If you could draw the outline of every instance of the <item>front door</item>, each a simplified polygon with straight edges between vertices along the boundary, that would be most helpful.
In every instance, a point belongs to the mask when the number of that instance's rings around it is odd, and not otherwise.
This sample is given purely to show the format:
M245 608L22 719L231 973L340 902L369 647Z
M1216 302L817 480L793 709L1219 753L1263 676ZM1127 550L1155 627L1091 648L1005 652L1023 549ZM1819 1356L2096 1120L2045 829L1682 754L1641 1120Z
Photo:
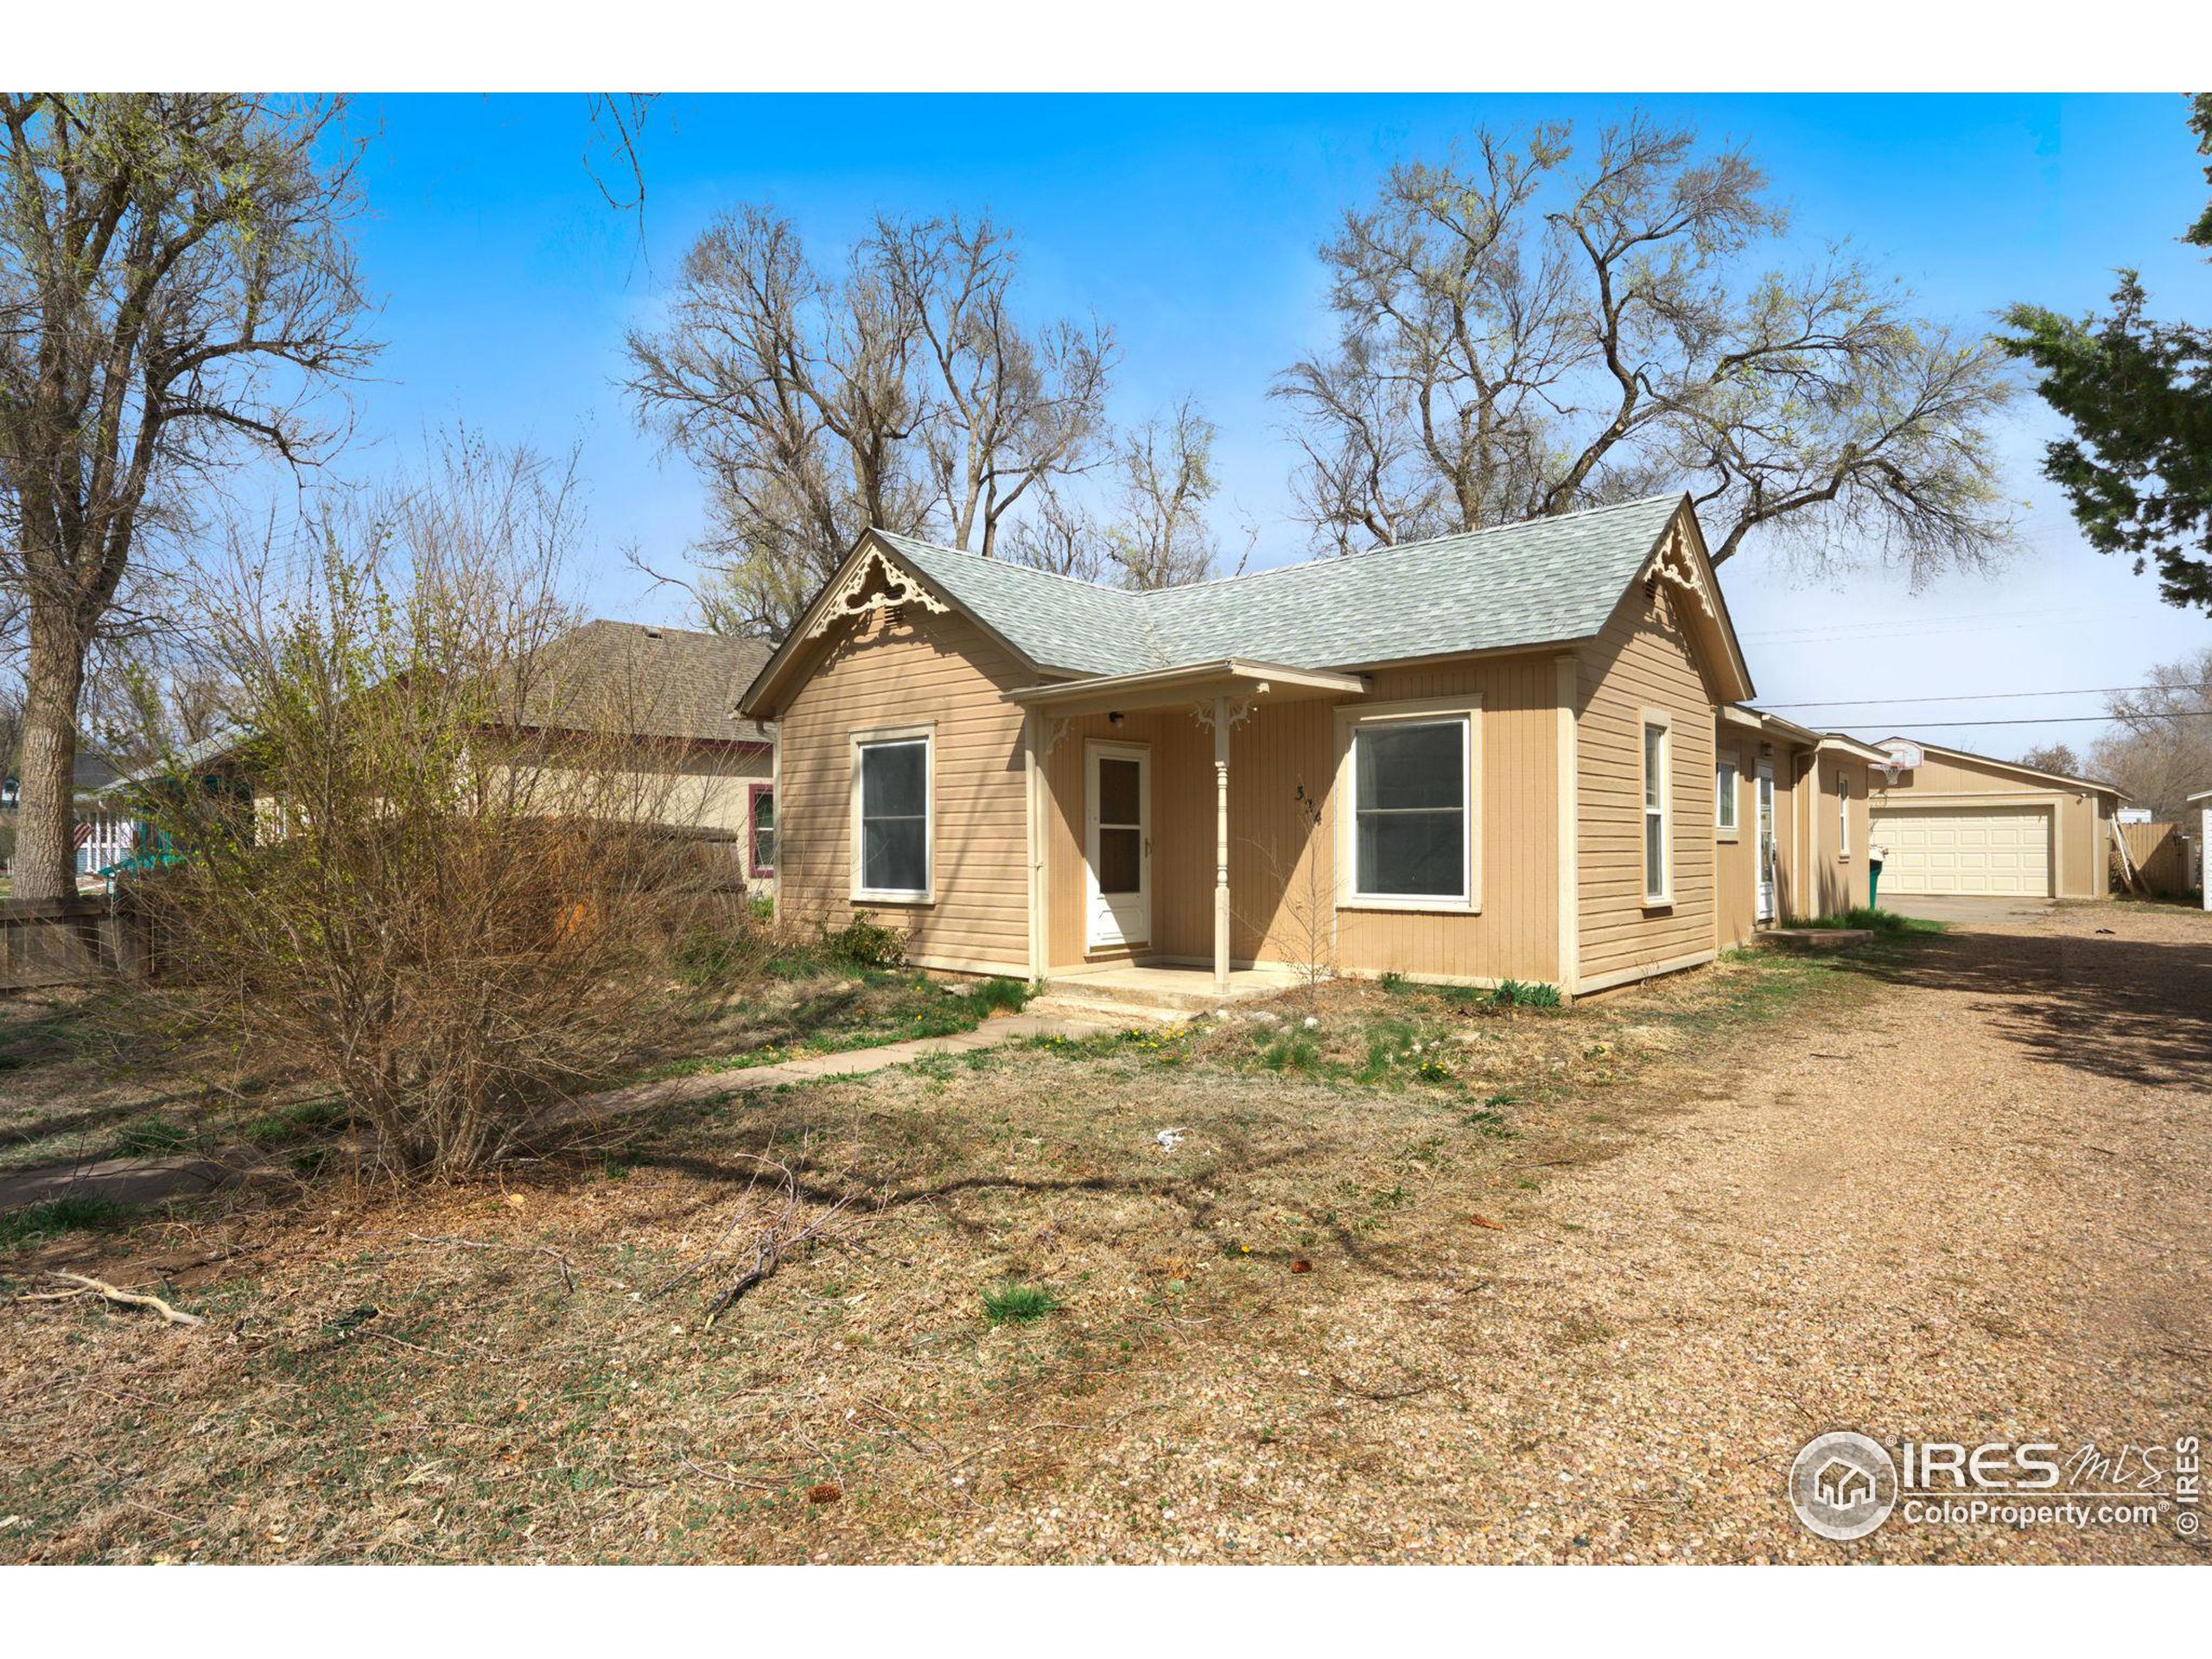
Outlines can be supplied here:
M1771 763L1760 762L1756 777L1757 909L1756 920L1763 924L1775 920L1777 897L1777 845L1775 830L1774 776Z
M1151 930L1149 750L1138 746L1096 742L1086 744L1086 820L1087 950L1110 950L1149 944Z

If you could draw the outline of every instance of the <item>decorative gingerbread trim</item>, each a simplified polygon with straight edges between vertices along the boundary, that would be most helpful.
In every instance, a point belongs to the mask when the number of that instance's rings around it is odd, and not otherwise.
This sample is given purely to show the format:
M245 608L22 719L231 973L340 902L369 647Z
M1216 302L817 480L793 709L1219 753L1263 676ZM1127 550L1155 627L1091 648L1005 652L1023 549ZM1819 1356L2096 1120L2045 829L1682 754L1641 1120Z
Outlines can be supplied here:
M871 546L827 598L815 623L807 631L806 638L819 638L842 620L861 617L872 611L888 611L908 603L918 604L931 613L944 614L951 608L907 573L892 564L877 547Z
M1228 698L1228 726L1232 731L1249 719L1256 711L1256 704L1250 697L1236 696ZM1193 719L1203 729L1212 730L1214 723L1213 713L1214 706L1211 701L1194 702L1192 711Z
M1695 560L1688 550L1684 531L1678 526L1671 531L1655 556L1651 573L1688 595L1709 619L1718 622L1718 613L1710 591Z

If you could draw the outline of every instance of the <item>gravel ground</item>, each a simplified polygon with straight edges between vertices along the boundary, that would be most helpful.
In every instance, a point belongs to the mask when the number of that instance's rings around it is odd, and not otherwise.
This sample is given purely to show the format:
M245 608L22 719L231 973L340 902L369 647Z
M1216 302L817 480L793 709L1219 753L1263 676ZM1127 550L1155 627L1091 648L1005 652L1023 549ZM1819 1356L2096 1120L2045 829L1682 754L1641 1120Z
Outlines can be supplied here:
M1884 1440L2012 1439L2154 1444L2212 1431L2212 917L2144 906L2105 905L1960 931L1927 946L1899 975L1910 988L1873 1000L1854 1027L1789 1048L1614 1161L1549 1185L1535 1210L1547 1221L1505 1234L1488 1290L1463 1300L1496 1393L1474 1411L1480 1442L1511 1452L1466 1493L1478 1554L1494 1559L2203 1560L2167 1528L2069 1530L1890 1524L1858 1544L1827 1544L1794 1526L1782 1497L1789 1459L1814 1433L1854 1427ZM1591 1340L1565 1357L1545 1350L1562 1304L1581 1306Z

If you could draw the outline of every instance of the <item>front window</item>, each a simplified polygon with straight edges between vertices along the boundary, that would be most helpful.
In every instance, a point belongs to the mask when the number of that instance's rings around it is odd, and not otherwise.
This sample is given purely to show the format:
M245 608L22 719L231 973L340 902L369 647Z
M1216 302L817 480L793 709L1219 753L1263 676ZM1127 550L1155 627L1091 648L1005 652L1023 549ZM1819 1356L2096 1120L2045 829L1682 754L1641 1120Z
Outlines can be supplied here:
M1656 904L1667 902L1669 892L1669 795L1668 774L1670 739L1666 724L1647 721L1643 733L1643 848L1646 902Z
M1738 808L1739 773L1737 762L1732 758L1723 756L1718 762L1716 781L1716 828L1721 831L1732 832L1738 828Z
M930 891L930 836L929 739L924 736L860 743L857 760L859 866L858 887L864 894L921 898Z
M1469 895L1469 719L1461 715L1442 720L1376 721L1355 728L1352 739L1355 897L1467 901Z
M769 877L774 874L776 859L774 798L772 787L754 786L752 791L750 814L752 874Z
M1849 798L1848 780L1847 776L1839 773L1837 780L1837 794L1839 817L1838 844L1840 855L1848 856L1850 853L1849 821L1848 804Z

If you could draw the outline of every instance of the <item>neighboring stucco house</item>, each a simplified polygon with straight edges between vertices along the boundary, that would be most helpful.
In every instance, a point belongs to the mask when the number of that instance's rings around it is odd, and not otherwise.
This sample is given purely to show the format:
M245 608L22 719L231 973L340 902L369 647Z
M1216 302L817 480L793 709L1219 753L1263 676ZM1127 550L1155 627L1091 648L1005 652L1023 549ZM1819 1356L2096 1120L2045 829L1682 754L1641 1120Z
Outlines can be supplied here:
M529 732L533 753L558 755L560 734L572 731L588 741L614 732L631 746L656 814L688 830L736 845L741 869L752 885L766 886L776 874L773 733L738 712L737 700L771 654L765 641L601 619L583 625L548 645L516 723Z
M2109 784L2048 772L2020 764L1895 737L1879 746L1919 763L1873 773L1872 837L1887 850L1880 891L1902 895L1977 895L2069 899L2108 899L2112 828L2122 792Z
M622 767L639 779L633 804L687 835L729 846L732 869L756 889L772 884L775 861L772 732L737 713L737 698L770 655L764 641L602 620L582 625L544 645L513 719L486 727L472 749L490 771L526 756L522 772L543 812L562 810L561 771L564 759L603 774L609 739L622 746ZM192 746L167 762L117 779L105 792L117 802L180 772L254 792L256 817L268 834L281 813L251 774L250 734L234 728Z
M1514 977L1584 993L1708 961L1755 908L1752 836L1716 841L1718 751L1732 753L1748 802L1765 762L1775 762L1777 836L1802 836L1803 888L1775 901L1790 913L1864 901L1865 767L1879 752L1728 709L1752 695L1749 675L1692 508L1675 495L1157 592L1113 589L873 531L863 537L745 694L743 713L778 725L782 915L833 921L865 910L907 930L909 959L931 969L1043 978L1116 961L1231 970L1325 958L1334 970L1486 984ZM1832 839L1795 806L1840 779L1847 830Z

